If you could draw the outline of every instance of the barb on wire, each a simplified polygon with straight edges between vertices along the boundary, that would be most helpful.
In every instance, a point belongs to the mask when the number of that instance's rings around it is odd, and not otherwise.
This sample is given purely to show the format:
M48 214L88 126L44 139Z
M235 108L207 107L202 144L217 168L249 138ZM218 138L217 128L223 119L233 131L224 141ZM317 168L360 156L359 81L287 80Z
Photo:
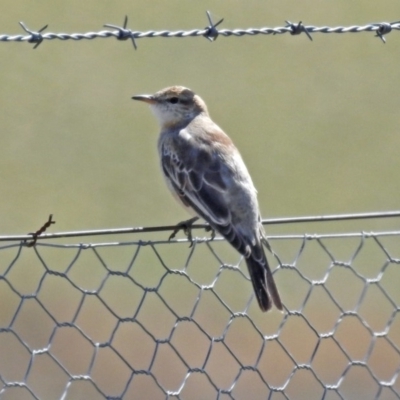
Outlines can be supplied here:
M124 40L131 39L135 50L137 50L137 46L135 40L134 34L133 33L130 29L126 29L128 21L128 16L125 16L124 23L122 27L110 24L105 24L104 27L115 29L117 30L118 34L117 39L120 40Z
M31 233L32 237L33 237L31 241L29 242L25 241L25 245L28 247L32 247L36 244L38 236L39 236L46 231L47 228L51 226L50 225L57 223L56 222L52 220L53 215L51 213L50 215L47 222L38 230L34 233Z
M220 19L215 25L213 22L209 11L206 11L209 22L209 26L205 28L206 30L206 34L205 32L203 36L206 37L210 42L215 41L218 37L219 33L217 27L219 25L223 22L224 18Z
M41 44L43 40L43 35L40 33L43 32L48 26L48 24L43 27L38 31L37 32L33 31L32 31L26 27L26 26L23 22L19 22L19 23L24 30L31 35L31 38L29 39L28 40L29 43L35 43L33 49L35 49Z
M302 33L303 32L305 32L310 41L314 41L313 40L310 34L307 29L302 23L302 21L300 21L296 24L294 24L289 21L284 21L287 23L287 27L291 29L291 35L298 35Z
M379 24L379 27L376 33L375 37L379 37L381 39L384 44L386 44L386 40L384 36L384 35L389 33L392 31L392 27L391 24L387 23L384 22L384 23Z

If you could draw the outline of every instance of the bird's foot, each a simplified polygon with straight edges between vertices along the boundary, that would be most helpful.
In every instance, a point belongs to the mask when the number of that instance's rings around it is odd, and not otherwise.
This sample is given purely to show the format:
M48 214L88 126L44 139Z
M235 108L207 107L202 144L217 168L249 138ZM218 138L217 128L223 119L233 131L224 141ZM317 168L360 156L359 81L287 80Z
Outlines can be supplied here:
M193 223L197 221L200 218L196 217L191 218L191 219L179 222L176 226L172 233L169 237L169 240L173 239L179 231L180 230L182 229L187 237L190 243L190 247L194 246L193 245L192 231L192 227Z
M213 241L216 235L216 233L214 227L213 229L210 225L206 227L205 230L207 232L211 232L210 240L212 241L212 239Z

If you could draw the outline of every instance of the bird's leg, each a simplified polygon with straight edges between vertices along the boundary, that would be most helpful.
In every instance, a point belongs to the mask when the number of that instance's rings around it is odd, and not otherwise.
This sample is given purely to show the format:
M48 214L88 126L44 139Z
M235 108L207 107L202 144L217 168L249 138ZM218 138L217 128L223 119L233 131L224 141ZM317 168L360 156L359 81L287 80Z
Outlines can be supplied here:
M198 217L193 217L191 219L179 222L176 226L169 238L169 240L173 239L175 237L179 230L183 229L184 232L191 244L190 247L193 245L193 240L191 231L191 227L195 221L196 222L199 218L200 217Z

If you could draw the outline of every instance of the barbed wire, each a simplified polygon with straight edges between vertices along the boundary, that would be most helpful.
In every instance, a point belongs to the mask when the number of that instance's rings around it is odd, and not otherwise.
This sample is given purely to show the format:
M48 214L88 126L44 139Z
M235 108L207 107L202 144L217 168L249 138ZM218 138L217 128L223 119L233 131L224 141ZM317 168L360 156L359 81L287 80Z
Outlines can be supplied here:
M109 38L113 37L119 40L131 40L135 49L137 49L137 45L136 40L146 38L173 38L204 37L211 41L215 41L219 35L226 37L239 37L247 35L253 36L258 35L279 35L288 33L292 35L306 34L308 38L312 41L312 34L318 33L333 34L355 33L366 32L374 32L376 37L380 38L384 44L386 42L385 35L389 33L393 30L400 30L400 21L388 23L388 22L371 23L366 25L338 26L335 27L323 26L304 25L302 21L295 23L286 20L286 26L276 27L270 27L239 29L216 29L223 22L223 18L216 23L212 21L211 14L207 11L209 25L202 29L185 30L171 31L167 30L157 31L152 30L144 32L136 31L127 28L128 20L127 15L122 26L110 24L105 24L104 27L114 29L113 31L107 30L102 30L97 32L75 33L70 34L66 33L41 33L49 27L46 25L37 31L31 30L21 21L20 24L23 29L29 35L18 35L0 34L0 41L7 42L23 42L34 43L34 49L38 47L44 40L91 40L101 38Z
M26 243L27 247L31 247L39 240L96 236L147 233L173 231L177 229L180 225L175 225L144 227L114 228L104 229L77 231L50 233L43 233L50 225L55 223L52 219L52 214L40 229L33 233L29 233L24 235L4 235L0 236L0 242L26 242L30 240L35 241ZM292 217L263 219L262 222L263 225L275 225L301 223L342 221L370 219L376 219L400 217L400 211L389 211L385 212L354 213L344 214L338 214L315 216ZM191 227L192 231L200 229L209 230L209 224L193 224Z

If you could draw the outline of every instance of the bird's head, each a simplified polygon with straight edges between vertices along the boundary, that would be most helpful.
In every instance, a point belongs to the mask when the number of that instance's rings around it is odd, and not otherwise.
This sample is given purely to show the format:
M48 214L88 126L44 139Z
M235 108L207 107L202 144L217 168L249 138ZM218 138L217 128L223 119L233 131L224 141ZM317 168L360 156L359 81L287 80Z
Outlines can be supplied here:
M207 108L203 100L190 89L180 86L173 86L161 90L151 95L136 95L131 98L135 100L143 101L149 104L152 110L158 119L161 127L170 127L176 125L183 124L188 122L198 115L202 113L208 114Z

